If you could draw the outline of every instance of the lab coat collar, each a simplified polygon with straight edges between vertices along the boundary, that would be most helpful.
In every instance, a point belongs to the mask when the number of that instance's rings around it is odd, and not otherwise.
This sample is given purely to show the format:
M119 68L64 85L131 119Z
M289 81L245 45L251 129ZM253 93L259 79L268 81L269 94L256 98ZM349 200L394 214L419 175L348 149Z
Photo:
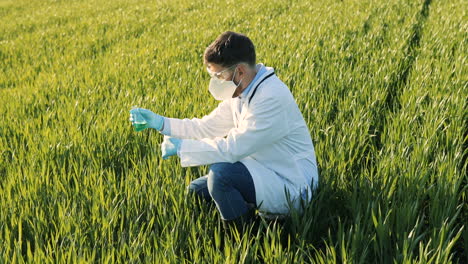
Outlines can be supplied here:
M260 69L264 68L266 69L260 77L252 84L252 88L244 98L250 98L250 97L258 83L262 81L265 77L274 72L274 68L265 66L261 63L260 63L256 65L257 71L258 72L260 72Z
M239 99L244 100L245 100L245 98L248 94L257 80L258 80L266 69L265 67L260 67L262 66L258 64L257 66L256 64L256 73L254 77L245 89L239 96Z

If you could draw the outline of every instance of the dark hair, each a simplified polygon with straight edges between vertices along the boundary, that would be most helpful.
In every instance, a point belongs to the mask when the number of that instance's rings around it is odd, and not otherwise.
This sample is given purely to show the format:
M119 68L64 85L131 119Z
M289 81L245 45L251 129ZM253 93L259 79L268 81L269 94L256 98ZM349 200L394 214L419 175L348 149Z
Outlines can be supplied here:
M220 65L224 67L229 67L235 64L243 62L247 63L251 66L254 66L256 63L256 59L255 48L251 40L246 36L242 34L230 31L226 31L219 36L216 40L207 47L204 53L204 57L205 63L212 63Z

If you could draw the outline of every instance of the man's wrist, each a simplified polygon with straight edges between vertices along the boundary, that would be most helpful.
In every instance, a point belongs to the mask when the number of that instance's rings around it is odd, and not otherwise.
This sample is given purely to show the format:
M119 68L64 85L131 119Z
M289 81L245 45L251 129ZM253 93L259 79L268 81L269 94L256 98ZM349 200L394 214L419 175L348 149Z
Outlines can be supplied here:
M164 118L161 116L156 117L158 118L153 119L149 125L149 127L159 131L162 131L164 128Z
M181 147L183 143L183 142L182 138L179 142L179 144L177 146L176 151L176 155L179 157L181 157L180 153Z
M164 130L165 121L164 123L164 118L162 117L161 116L162 122L161 121L162 124L160 129L157 130L162 131Z

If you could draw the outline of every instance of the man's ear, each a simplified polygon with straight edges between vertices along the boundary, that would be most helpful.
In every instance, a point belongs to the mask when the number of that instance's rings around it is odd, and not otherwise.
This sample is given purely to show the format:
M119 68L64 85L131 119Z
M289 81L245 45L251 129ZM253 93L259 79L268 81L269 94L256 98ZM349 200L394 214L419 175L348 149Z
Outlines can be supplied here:
M244 64L240 64L239 67L238 71L239 77L245 76L244 75L246 72L246 65Z

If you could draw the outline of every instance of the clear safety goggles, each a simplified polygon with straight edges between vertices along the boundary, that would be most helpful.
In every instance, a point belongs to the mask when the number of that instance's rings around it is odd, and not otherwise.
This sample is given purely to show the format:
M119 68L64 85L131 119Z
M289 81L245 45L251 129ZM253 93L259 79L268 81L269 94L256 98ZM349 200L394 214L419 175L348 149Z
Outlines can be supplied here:
M236 65L233 65L219 72L215 72L211 71L207 66L207 70L211 78L214 78L221 79L221 78L223 74L224 73L229 70L237 66L239 64L234 64Z

